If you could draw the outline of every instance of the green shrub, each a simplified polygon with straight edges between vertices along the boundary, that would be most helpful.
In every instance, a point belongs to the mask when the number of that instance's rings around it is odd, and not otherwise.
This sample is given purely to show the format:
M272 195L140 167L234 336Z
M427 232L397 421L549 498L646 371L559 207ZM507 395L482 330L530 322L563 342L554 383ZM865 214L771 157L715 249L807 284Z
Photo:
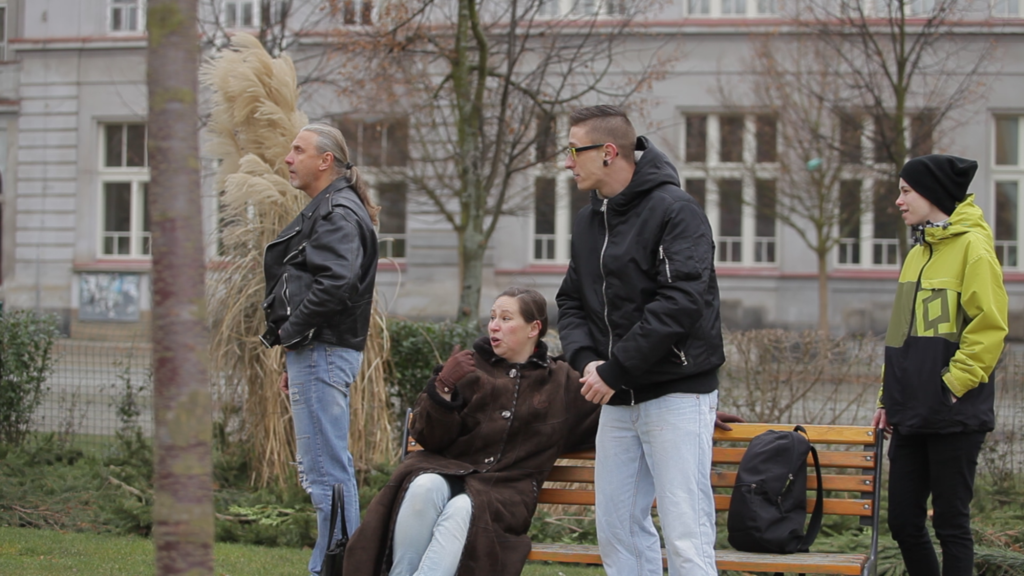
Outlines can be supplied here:
M450 354L454 346L458 345L464 349L470 347L482 331L474 324L418 322L403 320L391 320L388 325L388 331L390 342L392 395L398 400L399 422L403 418L405 409L411 406L428 381L435 366L444 362Z
M0 314L0 444L5 443L15 446L21 445L25 440L33 414L42 401L46 381L53 368L55 361L53 354L54 343L59 334L56 317L49 315L40 315L28 310L17 310Z

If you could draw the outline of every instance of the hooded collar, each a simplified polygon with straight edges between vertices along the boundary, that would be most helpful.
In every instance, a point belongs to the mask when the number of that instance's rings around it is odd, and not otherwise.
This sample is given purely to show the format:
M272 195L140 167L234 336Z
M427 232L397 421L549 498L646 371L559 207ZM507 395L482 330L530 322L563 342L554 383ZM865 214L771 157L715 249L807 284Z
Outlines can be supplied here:
M643 153L637 162L630 182L623 191L608 200L608 210L615 212L624 212L630 210L634 205L660 186L665 185L680 186L680 181L677 170L664 153L656 147L651 142L646 136L638 136L636 143L636 150ZM600 211L605 199L593 190L591 196L591 206L596 210Z
M549 365L548 348L546 344L543 340L538 340L537 345L531 355L526 362L520 364L511 362L497 355L490 344L490 340L488 336L483 336L475 341L473 346L476 353L483 359L492 365L502 362L511 365L528 365L532 364L547 368Z
M915 245L924 242L931 244L936 244L953 237L972 232L978 232L991 239L992 235L991 229L985 220L982 211L974 202L974 195L970 194L961 202L960 202L946 221L939 224L925 223L927 224L912 227Z

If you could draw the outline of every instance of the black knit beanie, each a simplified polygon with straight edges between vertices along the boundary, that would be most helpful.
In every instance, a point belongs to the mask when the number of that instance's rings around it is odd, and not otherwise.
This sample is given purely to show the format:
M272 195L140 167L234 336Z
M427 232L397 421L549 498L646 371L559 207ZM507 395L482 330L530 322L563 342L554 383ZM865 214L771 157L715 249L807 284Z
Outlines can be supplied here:
M945 154L931 154L911 159L905 164L900 173L900 177L916 192L923 196L948 216L952 214L958 203L964 201L969 186L978 167L976 161Z

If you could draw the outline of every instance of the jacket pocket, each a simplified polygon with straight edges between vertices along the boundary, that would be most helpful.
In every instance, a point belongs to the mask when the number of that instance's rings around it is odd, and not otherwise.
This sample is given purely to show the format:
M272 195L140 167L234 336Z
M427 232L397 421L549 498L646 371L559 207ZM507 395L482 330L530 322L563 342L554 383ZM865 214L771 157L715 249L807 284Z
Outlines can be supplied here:
M900 349L887 349L883 395L883 401L891 423L904 429L925 432L943 430L951 424L950 416L953 406L949 390L942 379L942 372L948 366L949 360L956 351L957 345L942 338L911 336Z

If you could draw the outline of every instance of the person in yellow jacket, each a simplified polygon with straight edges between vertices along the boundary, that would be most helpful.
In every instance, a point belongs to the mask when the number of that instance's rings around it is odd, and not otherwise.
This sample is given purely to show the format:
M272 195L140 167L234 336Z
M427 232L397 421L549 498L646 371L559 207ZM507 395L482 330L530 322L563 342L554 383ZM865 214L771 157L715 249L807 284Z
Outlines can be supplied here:
M893 538L897 541L910 576L940 576L939 563L926 526L928 497L932 497L934 529L942 550L942 576L971 575L973 571L973 539L969 523L977 458L986 434L994 428L994 368L1001 355L1007 330L1008 301L990 227L967 190L977 169L977 162L955 156L933 154L912 159L901 169L897 204L905 223L912 228L915 242L903 265L885 343L883 382L873 426L891 432L888 522Z

